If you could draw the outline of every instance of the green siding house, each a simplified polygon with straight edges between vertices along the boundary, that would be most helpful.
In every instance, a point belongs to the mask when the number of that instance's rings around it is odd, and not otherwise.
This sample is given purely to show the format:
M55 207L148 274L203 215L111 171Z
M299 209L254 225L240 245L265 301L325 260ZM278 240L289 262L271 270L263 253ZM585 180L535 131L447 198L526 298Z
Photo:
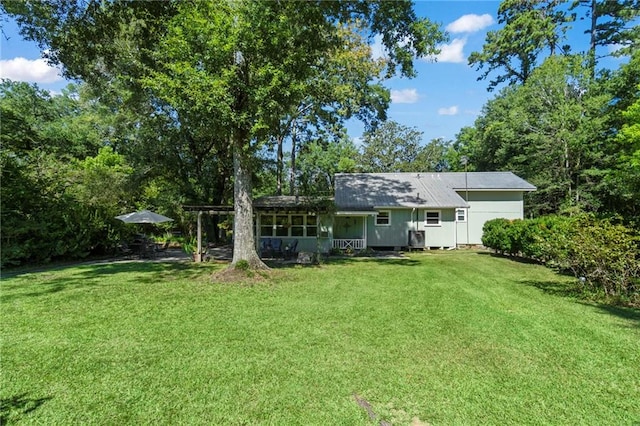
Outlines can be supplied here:
M334 247L382 247L447 248L471 244L481 244L482 228L486 221L494 218L523 219L523 194L537 188L510 172L471 172L467 173L402 173L336 174L335 200L336 208L332 238Z
M336 174L335 179L335 199L316 199L301 197L261 197L254 202L259 249L275 239L286 245L295 242L299 251L328 251L332 248L360 250L368 247L398 249L407 247L416 248L450 248L462 245L481 245L482 227L486 221L496 218L523 219L523 197L525 192L534 191L535 187L511 172L463 172L459 173L364 173Z

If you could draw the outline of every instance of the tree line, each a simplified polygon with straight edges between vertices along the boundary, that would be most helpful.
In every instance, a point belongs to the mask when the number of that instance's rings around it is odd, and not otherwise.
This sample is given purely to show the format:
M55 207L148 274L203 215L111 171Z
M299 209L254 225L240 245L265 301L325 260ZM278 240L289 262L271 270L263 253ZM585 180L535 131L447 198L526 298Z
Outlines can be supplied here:
M414 77L413 58L433 55L448 36L431 20L417 17L410 2L306 2L303 9L295 2L250 1L184 2L114 2L57 0L49 2L0 2L3 13L17 20L23 36L45 48L50 62L62 65L65 75L82 83L55 97L28 84L4 81L0 98L2 113L2 262L84 255L113 248L124 229L112 217L139 208L153 208L174 218L185 226L190 222L180 206L188 204L235 205L234 262L245 260L254 267L262 267L254 249L251 199L261 194L331 194L335 172L458 171L462 155L468 157L470 170L511 170L539 187L526 202L529 215L583 210L617 215L637 227L640 204L639 71L637 1L502 1L498 13L502 29L489 33L483 49L468 58L497 93L472 126L462 129L454 141L434 140L424 144L419 130L386 120L390 97L383 80L396 75ZM563 43L567 27L580 18L591 21L589 50L579 53ZM632 55L617 70L598 68L600 46L617 45L616 55ZM345 121L355 118L365 123L365 133L358 145L346 135ZM369 41L380 33L388 53L384 60L371 57Z

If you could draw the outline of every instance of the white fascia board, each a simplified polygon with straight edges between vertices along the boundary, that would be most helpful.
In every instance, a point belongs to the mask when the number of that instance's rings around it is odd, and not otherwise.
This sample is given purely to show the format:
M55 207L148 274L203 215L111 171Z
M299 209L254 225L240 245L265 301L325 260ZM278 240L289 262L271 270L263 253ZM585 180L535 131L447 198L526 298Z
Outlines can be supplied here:
M338 211L334 213L336 214L334 215L343 216L370 216L378 214L376 213L378 212L370 211Z
M457 192L463 192L468 190L470 192L529 192L536 191L538 188L530 188L526 189L518 188L520 189L500 188L469 188L467 189L463 187L459 188L457 187L452 189Z

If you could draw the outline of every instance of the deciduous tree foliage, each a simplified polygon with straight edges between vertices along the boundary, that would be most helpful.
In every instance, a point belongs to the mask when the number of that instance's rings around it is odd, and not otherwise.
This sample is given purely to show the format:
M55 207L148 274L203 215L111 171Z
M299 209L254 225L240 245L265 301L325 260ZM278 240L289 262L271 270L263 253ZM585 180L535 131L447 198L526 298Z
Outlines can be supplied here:
M290 143L289 192L293 194L296 188L296 154L306 140L341 140L341 135L345 132L344 125L345 121L355 116L369 129L379 121L386 119L386 111L390 101L389 91L381 83L386 60L372 58L370 46L362 35L362 29L355 22L338 28L338 36L344 39L342 46L334 50L329 57L322 59L314 69L314 73L307 81L300 85L301 102L289 113L283 113L274 139L277 146L277 195L281 194L283 186L283 144L287 139ZM329 147L325 142L322 146Z
M154 95L180 112L180 107L209 116L208 131L228 144L233 156L234 178L234 264L243 259L253 267L263 267L256 253L253 231L252 188L252 164L261 142L273 134L281 115L272 111L290 111L301 103L299 86L312 77L320 63L342 46L344 41L338 31L340 23L359 21L368 37L380 33L388 50L387 74L394 75L397 71L406 76L414 76L413 57L435 53L435 44L443 39L436 25L416 16L409 1L383 2L352 1L338 2L311 1L306 3L265 1L171 2L81 2L60 0L47 3L3 3L4 9L17 17L25 35L50 49L51 60L64 64L67 75L96 80L103 85L110 80L128 80L135 87L152 91Z
M538 187L537 191L531 195L529 206L533 213L551 213L574 207L596 211L600 206L595 187L601 178L597 172L601 159L603 136L606 130L606 123L602 113L609 99L605 94L594 92L587 68L581 67L581 57L555 57L548 58L542 66L535 70L524 85L505 88L497 97L487 103L475 125L477 132L474 136L472 163L480 170L512 170Z
M87 98L85 91L71 87L54 97L33 85L4 81L0 87L0 113L2 124L0 156L1 182L0 188L2 235L2 256L0 262L2 266L67 257L83 257L92 252L104 252L117 242L113 217L120 212L121 205L129 200L127 188L132 171L123 158L104 145L113 140L111 115L99 104Z
M352 140L345 136L336 143L324 143L321 141L312 141L302 145L298 165L298 173L300 176L301 188L301 193L308 195L317 195L334 196L335 182L334 178L336 173L347 173L357 171L357 165L358 151Z
M402 125L394 121L386 121L377 128L364 134L362 141L362 148L359 167L365 172L374 173L424 171L424 165L418 161L422 150L421 143L422 133L415 128Z

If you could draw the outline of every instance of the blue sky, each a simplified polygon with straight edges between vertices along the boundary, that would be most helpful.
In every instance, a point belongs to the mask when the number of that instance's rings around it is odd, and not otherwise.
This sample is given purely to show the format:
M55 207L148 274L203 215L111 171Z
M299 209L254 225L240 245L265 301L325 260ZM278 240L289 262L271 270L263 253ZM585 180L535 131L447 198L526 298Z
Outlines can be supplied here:
M470 52L481 50L487 31L499 29L496 16L500 1L416 1L415 8L418 15L427 17L443 26L449 33L450 41L441 47L442 51L436 61L421 59L415 61L418 77L413 79L393 78L384 83L391 90L392 102L387 117L404 125L414 127L423 132L423 143L435 138L452 140L462 127L472 125L484 105L494 94L487 91L488 81L476 81L480 74L466 63ZM5 20L0 43L0 77L38 83L40 88L58 92L67 84L59 75L56 69L49 67L41 57L41 52L35 44L22 39L14 22ZM587 38L582 34L584 22L577 22L569 33L569 43L573 46L585 45ZM358 140L362 134L362 125L352 122L348 125L350 136ZM374 55L382 53L379 46L374 43L373 48Z

